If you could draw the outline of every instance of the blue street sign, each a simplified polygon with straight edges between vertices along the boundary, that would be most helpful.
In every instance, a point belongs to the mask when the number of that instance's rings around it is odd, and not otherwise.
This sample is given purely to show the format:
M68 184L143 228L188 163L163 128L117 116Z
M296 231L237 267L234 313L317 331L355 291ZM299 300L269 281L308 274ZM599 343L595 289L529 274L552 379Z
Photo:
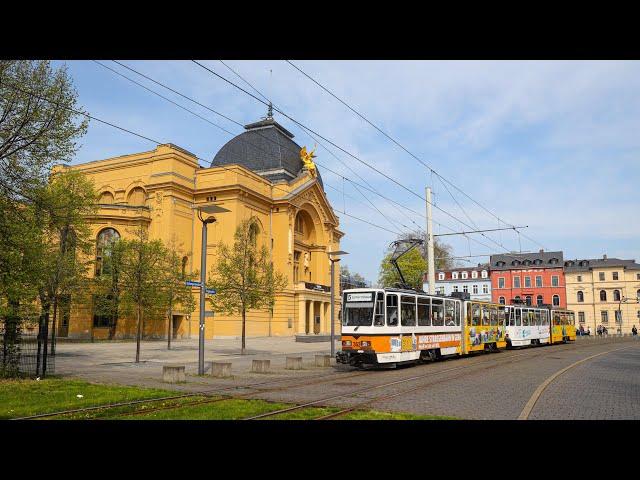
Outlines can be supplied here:
M214 289L205 289L205 292L208 294L216 294L216 290Z
M187 281L185 282L186 286L199 287L201 286L200 282L196 281Z

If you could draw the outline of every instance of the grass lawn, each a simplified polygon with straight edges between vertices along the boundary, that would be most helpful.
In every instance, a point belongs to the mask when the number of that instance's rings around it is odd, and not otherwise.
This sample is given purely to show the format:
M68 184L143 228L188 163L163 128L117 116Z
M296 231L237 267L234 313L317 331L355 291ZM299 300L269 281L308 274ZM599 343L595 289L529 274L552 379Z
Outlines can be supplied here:
M49 378L41 381L29 380L0 380L0 419L6 419L64 410L124 402L134 400L180 395L180 392L165 390L112 385L92 384L84 381ZM227 420L240 419L290 407L290 404L274 403L261 400L225 399L200 396L195 396L179 399L167 400L146 404L133 405L66 415L55 419L116 419L147 420ZM352 420L421 420L452 419L452 417L420 416L410 414L369 411L355 411L338 418ZM309 407L304 409L284 413L266 418L277 420L308 420L340 410L333 407ZM160 407L175 407L168 409L145 413L145 410ZM197 405L180 405L206 399L208 403Z

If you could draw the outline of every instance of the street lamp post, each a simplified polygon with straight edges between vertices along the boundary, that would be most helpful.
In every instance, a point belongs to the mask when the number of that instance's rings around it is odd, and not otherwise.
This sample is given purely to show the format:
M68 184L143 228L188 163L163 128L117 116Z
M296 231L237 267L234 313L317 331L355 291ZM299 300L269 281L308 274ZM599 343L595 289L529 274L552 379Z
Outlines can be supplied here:
M330 327L331 335L331 346L330 353L332 359L335 355L335 343L334 339L335 333L335 302L334 290L335 272L335 263L341 260L340 259L339 256L348 254L348 252L342 251L333 251L328 253L331 264L331 283L330 287L331 297L331 329Z
M206 218L202 218L202 213L211 214L229 212L227 209L211 204L205 205L197 205L192 207L198 211L198 217L202 224L201 266L200 295L199 341L198 366L198 375L204 375L204 350L205 316L206 265L207 225L216 221L216 219L213 215Z
M627 299L623 296L622 295L619 299L618 318L616 319L619 326L618 325L619 334L622 335L622 320L621 303L626 303Z

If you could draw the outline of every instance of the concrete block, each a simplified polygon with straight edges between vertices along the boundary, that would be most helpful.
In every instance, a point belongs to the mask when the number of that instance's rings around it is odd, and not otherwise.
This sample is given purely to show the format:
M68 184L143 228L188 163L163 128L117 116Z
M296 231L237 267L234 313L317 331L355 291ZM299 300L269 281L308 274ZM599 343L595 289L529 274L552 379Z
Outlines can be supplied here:
M168 383L182 383L186 382L185 367L184 365L163 365L163 382Z
M231 377L231 371L232 363L228 362L211 362L210 375L214 377Z
M302 369L302 357L286 357L286 367L284 368L291 370L298 370Z
M256 359L252 360L252 372L257 373L268 373L270 369L270 360L254 360Z
M318 367L328 367L332 364L330 362L331 360L331 356L329 355L315 355L315 365Z

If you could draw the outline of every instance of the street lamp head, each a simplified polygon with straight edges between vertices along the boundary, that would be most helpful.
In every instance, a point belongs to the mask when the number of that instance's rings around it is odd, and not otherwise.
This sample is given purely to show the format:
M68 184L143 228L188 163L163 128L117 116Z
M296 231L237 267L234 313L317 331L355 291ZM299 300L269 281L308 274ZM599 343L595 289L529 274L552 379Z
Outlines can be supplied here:
M347 255L348 253L348 252L340 250L336 251L332 251L328 252L327 253L332 261L334 259L331 257L338 257L342 255ZM338 260L340 259L338 258L337 258Z
M202 205L195 205L191 207L203 213L211 214L220 213L230 212L230 210L224 208L214 204L206 204Z

